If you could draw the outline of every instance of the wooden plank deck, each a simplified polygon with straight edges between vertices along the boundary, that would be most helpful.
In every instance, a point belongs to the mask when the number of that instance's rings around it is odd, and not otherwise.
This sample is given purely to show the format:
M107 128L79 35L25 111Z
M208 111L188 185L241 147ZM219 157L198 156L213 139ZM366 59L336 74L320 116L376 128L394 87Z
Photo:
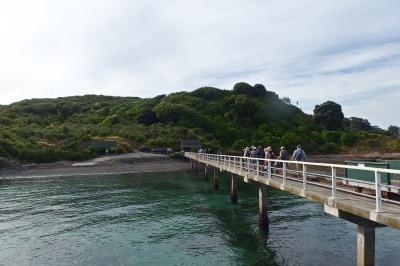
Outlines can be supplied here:
M375 212L375 199L347 192L337 191L336 194L336 200L332 200L331 189L312 184L307 183L306 191L303 190L303 183L299 180L286 179L286 183L284 185L282 177L273 176L269 178L266 176L257 176L256 171L243 171L238 167L224 165L217 162L198 160L200 162L214 167L243 177L248 180L269 186L301 196L339 210L355 215L382 225L389 226L395 228L400 229L400 205L386 202L382 202L382 212Z

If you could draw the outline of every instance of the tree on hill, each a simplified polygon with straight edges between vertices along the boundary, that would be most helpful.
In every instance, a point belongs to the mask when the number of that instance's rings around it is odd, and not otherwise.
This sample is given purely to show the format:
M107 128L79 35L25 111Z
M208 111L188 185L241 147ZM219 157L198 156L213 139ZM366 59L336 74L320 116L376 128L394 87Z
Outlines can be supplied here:
M392 136L399 137L400 137L400 127L392 125L388 127L388 134Z
M238 82L240 83L236 83L233 88L233 93L236 94L244 94L250 96L256 97L259 96L265 96L267 92L263 84L256 84L254 87L244 82Z
M369 121L366 119L355 117L350 117L349 120L349 125L351 129L358 130L362 130L367 131L372 129L372 127Z
M316 105L314 109L314 119L315 123L323 126L328 130L337 130L342 128L343 127L344 119L344 115L342 111L342 109L340 105L332 101L328 101L320 105Z
M282 100L283 102L289 105L291 104L291 99L288 97L283 97Z

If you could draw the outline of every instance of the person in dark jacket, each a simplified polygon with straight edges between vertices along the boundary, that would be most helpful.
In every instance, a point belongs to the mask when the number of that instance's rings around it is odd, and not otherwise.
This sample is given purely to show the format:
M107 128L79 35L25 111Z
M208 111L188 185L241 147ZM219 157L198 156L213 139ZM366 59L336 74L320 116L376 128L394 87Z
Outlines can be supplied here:
M259 145L257 152L258 150L258 158L265 158L265 153L262 147L260 146Z
M253 147L250 153L250 157L253 158L258 158L258 151L256 147ZM253 164L253 168L255 167L256 161L255 159L251 159L251 164Z

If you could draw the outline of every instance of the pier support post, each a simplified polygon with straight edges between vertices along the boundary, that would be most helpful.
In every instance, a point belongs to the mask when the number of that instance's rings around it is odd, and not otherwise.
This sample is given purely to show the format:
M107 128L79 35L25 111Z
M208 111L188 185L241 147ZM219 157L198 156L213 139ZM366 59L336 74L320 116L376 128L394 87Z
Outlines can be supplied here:
M268 221L267 202L267 191L266 187L262 186L260 186L259 189L259 225L262 230L268 230Z
M192 158L190 162L191 162L191 167L192 171L195 171L195 162Z
M357 266L371 266L375 265L375 228L384 227L384 225L374 222L351 213L326 205L324 205L325 212L340 218L344 219L357 225Z
M371 266L375 265L375 227L366 226L362 225L357 225L357 266Z
M217 170L214 168L214 188L215 190L219 190L219 182Z
M208 181L208 167L205 163L204 168L204 172L206 181Z
M234 175L232 175L231 178L231 186L230 199L232 204L237 204L238 199L237 188L236 181L234 177Z

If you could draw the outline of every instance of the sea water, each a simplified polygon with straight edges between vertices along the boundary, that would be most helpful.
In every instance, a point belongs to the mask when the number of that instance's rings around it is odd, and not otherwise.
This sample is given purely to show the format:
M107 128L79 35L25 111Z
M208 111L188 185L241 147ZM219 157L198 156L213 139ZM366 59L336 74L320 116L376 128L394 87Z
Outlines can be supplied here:
M237 178L239 200L237 205L231 205L229 198L229 188L230 176L220 176L220 190L214 191L211 178L207 181L203 174L194 174L190 172L74 177L3 180L0 185L0 265L232 265L356 265L356 225L323 213L323 205L274 189L268 189L269 232L261 231L258 226L258 188L256 184L245 184L241 178ZM376 233L376 265L400 265L400 230L389 228L377 228Z

